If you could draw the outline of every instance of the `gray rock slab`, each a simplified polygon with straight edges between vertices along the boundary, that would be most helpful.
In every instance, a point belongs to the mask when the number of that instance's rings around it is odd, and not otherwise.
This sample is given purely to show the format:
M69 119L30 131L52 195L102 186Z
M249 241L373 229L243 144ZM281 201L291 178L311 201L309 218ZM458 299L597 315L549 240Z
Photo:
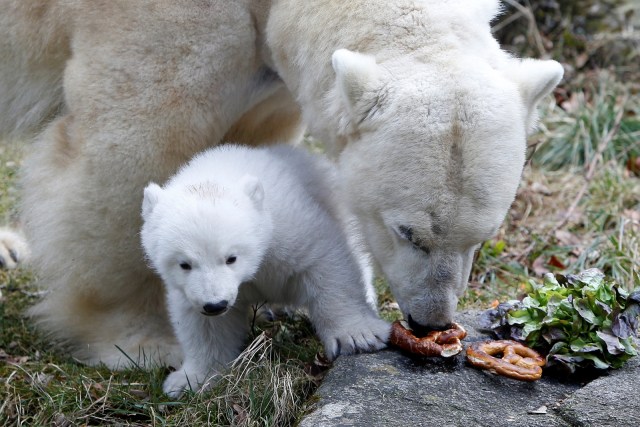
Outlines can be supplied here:
M450 359L411 357L396 351L386 350L380 352L338 358L314 396L312 411L300 421L300 427L375 426L491 426L546 427L579 426L640 426L640 374L638 364L629 363L627 367L587 384L576 381L563 381L545 376L540 380L530 384L494 375L467 365L463 353ZM488 338L477 329L477 311L459 314L457 321L465 326L469 333L465 343Z
M572 394L558 409L559 414L566 420L577 426L628 427L640 427L640 358L634 357L622 369L610 371L608 375L596 379Z

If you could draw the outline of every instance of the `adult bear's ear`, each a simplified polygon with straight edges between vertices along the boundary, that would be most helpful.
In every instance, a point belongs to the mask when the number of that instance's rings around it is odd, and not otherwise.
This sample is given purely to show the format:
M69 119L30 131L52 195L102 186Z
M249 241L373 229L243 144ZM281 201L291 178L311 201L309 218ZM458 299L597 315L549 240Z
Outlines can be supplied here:
M261 210L263 205L264 194L264 190L262 185L258 178L250 175L246 175L241 179L240 184L242 188L245 193L255 205L256 209Z
M377 93L382 85L380 68L372 56L358 53L345 49L339 49L334 52L332 56L332 65L336 75L336 83L339 94L350 115L351 120L357 123L361 122L375 105L377 101Z
M142 216L144 220L147 220L150 215L157 204L161 195L163 191L161 187L151 181L144 190L144 194L142 206Z
M562 65L555 61L551 60L545 60L526 59L517 61L516 65L512 71L512 78L517 84L524 102L527 116L527 130L531 131L536 124L537 118L536 108L539 101L553 90L563 77L564 71Z

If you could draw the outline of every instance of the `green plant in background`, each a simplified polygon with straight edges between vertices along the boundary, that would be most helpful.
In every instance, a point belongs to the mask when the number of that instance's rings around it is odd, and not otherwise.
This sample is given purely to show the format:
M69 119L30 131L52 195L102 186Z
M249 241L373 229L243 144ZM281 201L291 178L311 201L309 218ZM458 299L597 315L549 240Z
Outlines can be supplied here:
M630 358L638 354L638 331L640 311L640 287L630 293L621 286L608 278L599 269L589 269L575 275L546 275L542 284L531 282L532 291L521 301L510 301L484 313L483 324L501 338L518 340L547 354L547 366L559 366L573 373L580 368L619 368Z
M602 71L596 74L576 79L571 84L569 98L563 102L564 109L557 105L552 106L553 111L543 111L545 121L543 126L544 142L537 149L532 159L534 165L554 170L567 166L580 167L589 164L596 155L601 156L603 163L612 160L624 165L630 159L640 157L640 104L634 94L634 90L610 73ZM608 143L599 151L599 147L604 139Z

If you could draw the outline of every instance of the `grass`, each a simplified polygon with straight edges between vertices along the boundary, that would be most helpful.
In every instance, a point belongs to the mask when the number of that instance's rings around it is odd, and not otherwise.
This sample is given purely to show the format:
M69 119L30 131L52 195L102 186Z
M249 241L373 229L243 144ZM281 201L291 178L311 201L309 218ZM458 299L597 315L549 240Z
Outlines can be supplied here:
M621 62L613 71L598 67L629 50L619 42L630 39L629 20L624 14L620 27L593 30L592 24L570 18L593 1L541 2L517 1L530 11L535 23L524 16L503 19L499 36L515 50L528 56L554 56L570 66L568 77L542 107L541 130L529 140L536 149L525 171L519 193L498 235L479 249L468 290L460 302L460 308L486 308L496 301L522 297L531 278L539 279L544 272L574 272L597 266L629 289L640 284L640 164L634 166L640 154L640 67ZM103 367L83 367L57 351L34 330L22 312L38 298L38 289L29 270L0 271L0 425L13 426L131 425L136 426L219 425L256 426L291 426L313 402L309 400L327 367L319 356L320 346L305 316L295 315L258 324L252 333L250 346L212 390L204 393L189 393L177 402L166 397L160 389L167 372L164 368L113 372ZM20 145L0 144L0 218L5 224L14 222L18 193L14 182L22 157ZM391 321L400 317L399 310L385 281L376 280L382 316ZM608 11L640 3L607 0L603 16L613 16Z
M531 278L538 279L546 272L574 273L592 267L599 268L629 289L640 286L639 236L640 232L640 101L640 60L637 49L640 38L640 2L636 0L570 0L563 2L540 2L528 0L505 0L507 13L495 22L496 35L506 47L520 55L550 57L561 60L566 68L565 79L541 107L540 131L530 139L532 155L516 199L498 235L483 246L477 255L468 291L461 303L462 307L485 307L495 301L522 297Z
M531 138L532 145L540 143L524 173L523 180L515 202L501 230L494 239L484 244L478 254L472 275L469 291L462 302L463 306L485 306L492 301L519 297L526 288L525 284L531 277L538 278L545 272L573 273L592 267L599 268L629 289L640 286L639 242L640 238L640 182L636 170L630 166L638 157L640 150L640 124L638 117L640 103L632 85L626 85L604 69L578 82L570 82L561 89L576 91L571 104L551 102L543 110L540 133Z
M640 147L637 142L640 137L640 104L637 100L637 88L624 84L608 71L602 71L595 74L581 76L571 83L561 102L562 107L555 105L547 114L542 133L545 144L541 144L534 158L534 166L547 169L557 169L569 165L578 166L588 164L597 154L601 155L604 162L611 160L618 162L625 162L630 158L637 158L640 154ZM601 141L611 138L599 153L598 151Z
M188 393L179 400L172 400L162 393L162 383L168 372L166 368L136 369L115 372L103 367L82 366L58 351L35 331L23 312L40 296L34 277L26 268L6 271L0 270L0 426L46 426L105 425L150 426L217 425L250 426L285 426L293 424L318 384L327 366L318 355L321 349L308 320L298 313L284 317L279 317L255 322L247 348L225 375L210 391L203 393ZM0 147L0 217L10 224L16 218L15 209L17 199L16 178L22 152L20 144L6 143Z
M80 365L52 349L32 328L22 315L23 309L33 302L32 283L22 278L25 273L14 271L4 274L3 281L4 300L0 308L1 333L0 344L0 425L28 426L115 425L140 426L224 425L245 426L273 426L292 425L324 373L326 365L316 358L320 347L306 318L298 315L257 325L247 348L220 381L208 393L189 392L179 400L171 400L162 393L162 383L168 371L160 367L148 370L136 369L114 372L104 367L89 367Z

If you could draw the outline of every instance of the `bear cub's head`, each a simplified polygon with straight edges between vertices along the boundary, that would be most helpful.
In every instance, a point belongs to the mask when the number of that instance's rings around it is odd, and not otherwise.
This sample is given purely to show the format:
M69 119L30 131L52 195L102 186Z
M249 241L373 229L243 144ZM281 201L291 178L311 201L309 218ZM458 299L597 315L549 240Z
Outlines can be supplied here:
M143 226L141 232L142 246L151 265L161 276L169 293L181 292L194 309L206 315L220 315L232 307L237 298L240 285L251 280L256 273L268 248L271 230L271 220L264 206L264 190L259 180L246 174L235 186L221 186L212 182L186 183L171 181L163 188L153 182L145 188L142 208Z

